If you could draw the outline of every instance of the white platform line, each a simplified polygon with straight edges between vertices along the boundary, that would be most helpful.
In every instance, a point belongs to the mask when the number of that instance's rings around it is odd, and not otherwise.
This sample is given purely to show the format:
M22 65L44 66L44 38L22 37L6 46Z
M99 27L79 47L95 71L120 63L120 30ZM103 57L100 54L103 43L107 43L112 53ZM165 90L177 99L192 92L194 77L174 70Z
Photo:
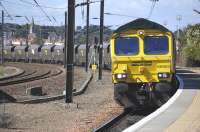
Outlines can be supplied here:
M199 75L199 73L179 73L176 75Z
M183 90L184 84L182 79L177 75L178 76L176 76L180 84L178 89L176 93L161 107L154 112L149 115L133 125L124 130L123 132L133 132L137 130L153 119L162 113L174 103L178 98L181 94Z

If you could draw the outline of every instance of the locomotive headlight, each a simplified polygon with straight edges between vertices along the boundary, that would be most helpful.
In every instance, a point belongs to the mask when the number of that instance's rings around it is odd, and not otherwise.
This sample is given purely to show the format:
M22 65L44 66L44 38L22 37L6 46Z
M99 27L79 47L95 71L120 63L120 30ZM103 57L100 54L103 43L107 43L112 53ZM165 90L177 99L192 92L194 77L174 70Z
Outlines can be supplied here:
M122 74L117 74L116 78L117 77L119 79L123 78L122 77Z
M163 78L168 78L168 74L164 73L163 76Z
M163 77L161 72L160 74L159 72L158 77L161 78Z
M127 75L126 74L122 74L122 78L127 78Z
M143 35L143 31L139 31L139 35Z
M144 30L140 30L136 32L138 33L137 34L141 36L144 36L145 33Z
M169 78L170 76L170 74L168 73L158 73L158 78Z
M127 78L127 74L117 74L114 76L118 79L123 79Z

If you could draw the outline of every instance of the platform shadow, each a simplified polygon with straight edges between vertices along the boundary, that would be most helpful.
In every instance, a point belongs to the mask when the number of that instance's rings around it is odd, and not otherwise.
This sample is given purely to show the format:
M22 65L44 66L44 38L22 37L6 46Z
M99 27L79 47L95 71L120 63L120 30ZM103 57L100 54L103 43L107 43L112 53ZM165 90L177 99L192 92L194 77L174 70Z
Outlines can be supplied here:
M176 71L178 73L195 73L195 72L187 70L177 68Z
M183 69L177 69L177 75L182 79L184 84L184 88L182 89L192 89L196 90L200 89L200 73L193 72L189 70Z

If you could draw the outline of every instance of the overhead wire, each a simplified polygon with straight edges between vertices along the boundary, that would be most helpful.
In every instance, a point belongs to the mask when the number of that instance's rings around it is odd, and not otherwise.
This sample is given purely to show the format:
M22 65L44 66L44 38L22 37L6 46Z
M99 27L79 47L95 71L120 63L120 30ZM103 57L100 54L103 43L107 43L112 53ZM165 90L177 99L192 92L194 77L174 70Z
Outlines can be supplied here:
M12 3L14 5L20 5L22 6L29 5L33 7L37 7L40 8L40 9L45 15L52 24L52 20L56 22L58 22L55 18L55 17L51 16L53 17L48 16L48 15L43 8L47 8L58 9L67 9L63 7L64 8L59 8L48 6L42 5L35 0L33 0L33 2L26 0L11 1L7 0L0 0L1 1L9 3ZM15 15L9 15L11 14L7 15L7 17L10 17L15 18ZM101 1L91 1L91 3L99 2ZM82 12L84 12L81 14L84 14L85 13L84 8L83 8ZM83 20L85 16L84 15L82 16L83 18ZM40 16L33 16L36 17L42 17ZM85 6L80 6L82 7L84 7ZM86 0L82 0L84 1Z
M39 4L36 0L33 0L36 4L38 8L42 11L49 20L51 22L52 21L48 15L44 10Z
M85 7L83 6L81 6L81 11L82 21L84 21L84 16L85 18L84 14L85 16L85 9L84 11ZM86 0L83 0L83 4L85 1Z
M53 23L52 22L52 21L50 17L40 5L36 0L33 0L37 6L37 7L41 8L40 9L45 15L52 24L55 24ZM55 17L52 16L53 20L57 23L57 19L56 21ZM23 1L25 0L20 0ZM56 33L56 28L55 31Z
M53 24L57 23L57 21L55 17L53 15L52 18L53 18L51 21L51 19L42 7L46 8L59 9L66 9L64 8L56 8L44 6L41 6L36 0L32 0L36 3L34 4L31 2L29 2L25 0L20 0L21 2L31 5L35 7L38 7L42 12L42 13L46 14L45 15L48 19L52 25L55 25ZM0 0L0 5L5 11L7 15L8 16L4 16L8 18L8 17L13 21L14 19L12 18L16 17L14 15L10 15L8 11L2 3L2 1L14 4L18 4L19 3L12 2L5 0ZM57 35L57 31L56 28L53 26L52 27L55 32ZM27 16L26 15L25 18L28 22L29 20ZM21 22L18 20L17 20L18 22L22 23L25 21L21 21ZM37 19L37 22L41 22L43 21L38 21ZM56 21L53 23L52 20ZM13 23L12 21L11 23Z
M200 14L200 11L199 11L195 9L192 10L198 14Z
M123 14L111 13L105 12L107 13L103 13L106 15L117 16L128 17L133 18L137 18L139 17L127 15Z
M38 6L36 4L23 0L18 0L22 3L19 3L15 1L16 2L5 0L0 0L4 2L13 4L23 6L29 6L33 7ZM40 5L41 7L46 8L53 9L64 10L68 7L59 7L61 8L57 7L54 7L42 5Z
M1 0L1 1L12 4L16 5L25 6L24 4L13 2L13 1Z
M148 18L149 20L152 15L154 8L155 8L156 0L152 0L152 3L149 14L147 18Z
M0 5L6 13L11 20L13 20L12 16L10 14L3 4L2 3L0 0Z
M44 8L57 9L62 9L62 10L66 9L66 7L58 8L59 7L54 7L42 5L39 5ZM38 6L38 5L28 1L24 0L18 0L21 1L23 3L34 6Z
M9 12L8 11L2 3L2 1L5 2L19 5L20 3L13 2L5 0L0 0L0 5L6 12L6 13L5 17L9 17L11 21L12 20L13 22L14 19L12 18L15 18L15 16L22 16L20 15L13 15L9 14ZM26 3L35 7L38 7L38 5L40 6L38 2L37 4L39 5L34 4L25 0L18 0L24 3L26 2ZM49 22L51 20L49 19L50 18L45 11L42 9L40 9L44 11L41 12L45 13L46 18L48 16L49 18L48 18ZM26 16L24 16L27 21L29 21L28 17ZM40 18L43 16L33 16L36 17L40 17ZM54 16L53 20L56 21L55 17Z
M53 16L52 17L55 22L57 22L56 18Z

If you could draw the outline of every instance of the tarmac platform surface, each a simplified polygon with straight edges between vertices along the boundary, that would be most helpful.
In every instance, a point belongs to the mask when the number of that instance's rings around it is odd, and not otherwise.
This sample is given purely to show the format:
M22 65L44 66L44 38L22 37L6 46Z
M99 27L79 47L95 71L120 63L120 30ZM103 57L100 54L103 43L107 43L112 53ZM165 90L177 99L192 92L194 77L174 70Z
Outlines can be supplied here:
M160 132L164 131L169 132L200 132L200 69L197 73L196 69L195 72L191 69L185 68L177 68L177 74L180 78L182 80L182 84L183 84L182 88L177 91L177 94L179 91L179 95L177 95L170 105L166 109L155 116L151 116L150 118L143 119L143 121L139 122L136 124L125 130L125 132L131 132L135 131L140 132ZM147 121L145 123L145 120L149 120Z

